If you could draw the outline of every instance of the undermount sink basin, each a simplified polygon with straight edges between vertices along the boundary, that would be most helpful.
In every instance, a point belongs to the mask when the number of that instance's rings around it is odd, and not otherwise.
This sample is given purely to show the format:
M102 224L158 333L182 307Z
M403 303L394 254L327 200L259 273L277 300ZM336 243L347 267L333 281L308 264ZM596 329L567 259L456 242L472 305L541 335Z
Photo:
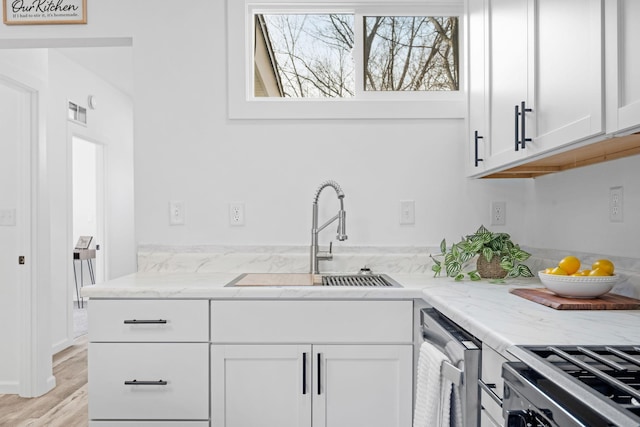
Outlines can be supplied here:
M343 275L339 274L317 275L302 273L243 273L225 286L272 286L276 287L287 286L322 286L345 287L400 287L402 286L386 275L370 274L355 274Z

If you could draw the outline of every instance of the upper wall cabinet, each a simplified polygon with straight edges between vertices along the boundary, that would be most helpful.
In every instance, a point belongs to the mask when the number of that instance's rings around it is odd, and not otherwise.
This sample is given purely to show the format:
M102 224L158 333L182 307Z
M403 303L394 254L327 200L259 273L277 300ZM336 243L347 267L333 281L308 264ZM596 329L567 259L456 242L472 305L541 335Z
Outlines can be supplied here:
M640 27L637 22L640 17L640 2L636 0L607 0L605 5L606 49L607 98L607 133L616 134L630 133L640 127L640 57L637 53L637 49L640 42Z
M574 143L604 134L603 24L602 0L469 0L469 34L470 70L469 129L470 141L468 176L481 176Z

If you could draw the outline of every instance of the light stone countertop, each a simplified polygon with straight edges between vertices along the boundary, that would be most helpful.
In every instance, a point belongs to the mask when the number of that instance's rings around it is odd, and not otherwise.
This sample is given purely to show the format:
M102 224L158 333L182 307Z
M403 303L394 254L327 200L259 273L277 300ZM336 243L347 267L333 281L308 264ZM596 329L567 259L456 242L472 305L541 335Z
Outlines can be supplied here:
M538 279L509 279L506 284L493 284L486 281L474 282L468 281L456 282L448 278L435 278L427 274L390 274L391 278L401 284L403 288L372 288L305 286L261 287L224 287L237 277L239 273L169 273L147 272L128 275L102 284L86 286L82 289L82 296L92 298L119 299L143 298L212 299L408 299L421 298L460 325L479 339L505 356L513 358L506 350L513 345L558 345L569 344L592 345L607 345L640 344L640 310L556 310L524 299L509 293L509 288L520 287L541 287Z

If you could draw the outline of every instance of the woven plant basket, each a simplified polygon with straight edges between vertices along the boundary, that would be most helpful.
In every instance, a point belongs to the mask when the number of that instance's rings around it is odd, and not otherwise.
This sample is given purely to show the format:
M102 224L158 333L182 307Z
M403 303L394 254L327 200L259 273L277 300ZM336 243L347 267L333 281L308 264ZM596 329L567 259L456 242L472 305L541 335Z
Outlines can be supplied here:
M477 264L476 264L478 273L482 278L493 279L502 279L507 275L507 271L503 269L500 265L500 257L496 256L492 257L492 259L489 263L484 256L480 255L477 260Z

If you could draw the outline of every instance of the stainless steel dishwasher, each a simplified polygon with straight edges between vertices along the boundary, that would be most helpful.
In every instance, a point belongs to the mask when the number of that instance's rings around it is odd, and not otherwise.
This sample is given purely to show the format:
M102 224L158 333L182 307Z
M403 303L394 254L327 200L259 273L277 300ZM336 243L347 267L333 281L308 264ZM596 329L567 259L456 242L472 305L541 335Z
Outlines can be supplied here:
M480 341L434 308L421 308L420 315L423 340L429 342L449 357L451 363L445 362L442 367L442 374L453 381L455 387L458 387L462 408L462 422L464 427L476 427L480 425L480 389L477 382L480 378L482 345Z

